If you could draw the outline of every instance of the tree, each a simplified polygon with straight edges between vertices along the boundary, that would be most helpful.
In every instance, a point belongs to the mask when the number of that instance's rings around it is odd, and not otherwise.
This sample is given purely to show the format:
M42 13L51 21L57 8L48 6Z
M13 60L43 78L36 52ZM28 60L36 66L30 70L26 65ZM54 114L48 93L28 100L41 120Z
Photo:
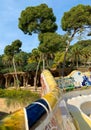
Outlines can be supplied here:
M12 56L13 65L15 73L15 76L18 87L19 87L18 76L17 78L16 68L15 64L14 55L20 52L21 51L20 48L22 44L23 43L19 40L15 40L14 43L13 41L11 45L7 45L4 50L5 55L6 55L11 58Z
M55 22L56 21L56 17L54 16L52 8L50 8L45 4L41 4L41 5L34 7L28 7L24 10L22 11L20 16L19 21L18 27L26 34L32 35L33 33L37 33L39 35L42 33L51 32L55 32L57 30L57 26Z
M22 42L20 40L16 40L12 42L11 46L13 50L11 51L13 51L13 55L18 53L22 50L20 49L22 45Z
M62 65L64 57L64 51L61 52L59 51L56 53L55 54L54 62L56 63L56 66L59 66L60 69L60 65Z
M81 51L81 46L79 44L75 44L75 45L71 47L70 52L71 58L74 64L74 66L75 64L78 69L79 64L78 64L80 59Z
M63 18L62 16L61 25L62 29L67 32L67 33L70 38L68 39L68 43L65 51L64 62L63 68L64 68L66 57L70 44L76 34L80 35L84 33L82 32L90 31L89 28L90 30L91 22L91 6L87 5L83 5L81 4L79 5L78 5L72 8L67 12L65 12ZM89 32L88 33L89 35Z
M0 73L2 73L2 70L4 66L3 64L2 57L0 54Z
M11 45L7 45L4 50L4 53L9 56L12 56L13 58L14 54L17 54L18 53L22 50L20 49L22 45L22 42L20 40L16 40L14 41L13 41Z
M3 54L2 57L2 62L4 67L2 71L4 72L2 73L6 73L11 72L12 62L12 56L9 56L5 54Z
M48 33L43 33L39 35L39 38L40 42L39 47L38 47L40 51L41 51L44 58L46 62L47 68L49 65L50 61L54 59L54 57L55 53L61 50L62 52L63 48L67 47L66 46L66 43L63 37L63 36L60 35L56 33L46 32Z
M56 18L53 13L52 8L47 8L49 7L45 4L41 4L41 5L34 7L28 7L24 10L22 11L20 16L19 21L18 27L26 34L32 35L32 33L36 33L38 34L48 32L55 32L57 30L57 26L55 22L56 20Z
M41 56L39 49L35 48L32 50L31 57L34 62L34 59L36 63L37 62L40 60L40 54Z
M18 71L25 71L25 66L27 65L27 61L29 57L29 54L25 52L21 51L14 56L14 57L16 65Z
M85 67L88 60L91 56L91 47L87 46L88 47L83 48L81 52L82 54L83 60L85 64L84 63Z
M90 49L91 45L91 40L89 39L87 40L82 40L77 42L76 44L79 44L81 46L81 50L82 49L86 47L89 47Z
M75 50L78 50L79 53L77 54L81 56L80 57L82 63L86 63L90 57L91 56L90 51L91 53L91 40L89 39L87 40L82 40L77 42L73 47L73 48L76 47L77 49ZM76 51L73 52L74 54L75 52Z
M43 33L39 35L40 45L39 43L39 48L41 52L46 53L54 53L60 50L60 48L62 48L66 46L65 42L63 38L64 37L56 33L46 32L48 33Z
M39 50L40 49L36 49L36 48L32 50L31 57L29 58L28 63L29 63L27 67L30 66L28 67L32 69L32 67L34 71L36 67L36 74L35 72L34 82L35 90L37 90L37 78L39 67L41 60L41 54Z

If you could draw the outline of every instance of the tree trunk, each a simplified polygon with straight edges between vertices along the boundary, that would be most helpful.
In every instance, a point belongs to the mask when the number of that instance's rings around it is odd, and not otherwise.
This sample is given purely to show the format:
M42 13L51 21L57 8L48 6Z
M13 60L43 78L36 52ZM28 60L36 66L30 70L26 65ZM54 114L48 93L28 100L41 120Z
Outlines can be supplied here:
M35 91L37 91L37 77L39 68L40 62L39 60L37 67L36 72L34 79L34 83Z
M65 53L64 56L63 65L62 72L62 76L64 76L65 67L66 59L66 58L70 44L70 41L69 41L66 47Z
M65 52L64 56L63 65L62 72L62 76L64 76L65 65L66 61L66 57L70 46L70 42L71 42L74 36L78 30L74 30L74 31L69 40L68 41Z
M14 58L13 56L13 64L15 75L16 84L16 88L19 88L19 82L16 69Z

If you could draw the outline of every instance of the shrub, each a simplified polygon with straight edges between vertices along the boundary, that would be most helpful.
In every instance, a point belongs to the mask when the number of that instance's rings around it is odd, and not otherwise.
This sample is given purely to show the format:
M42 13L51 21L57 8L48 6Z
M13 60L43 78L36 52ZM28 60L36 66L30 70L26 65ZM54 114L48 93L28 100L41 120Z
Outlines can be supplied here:
M35 101L36 100L40 98L39 94L31 92L30 90L20 90L22 89L18 90L14 89L13 90L1 89L0 90L0 98L6 98L7 100L6 99L8 107L9 105L13 104L13 105L17 103L22 105L26 105L30 103Z

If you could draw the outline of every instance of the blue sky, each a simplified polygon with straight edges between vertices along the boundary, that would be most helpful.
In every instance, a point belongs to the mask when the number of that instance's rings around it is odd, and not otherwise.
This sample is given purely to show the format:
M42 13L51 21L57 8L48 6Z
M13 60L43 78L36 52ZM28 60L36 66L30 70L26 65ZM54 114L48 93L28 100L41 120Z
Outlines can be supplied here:
M56 22L58 26L58 28L57 32L60 34L64 34L66 32L63 32L60 26L61 24L61 19L64 13L64 12L68 11L74 6L79 5L77 4L91 5L91 0L0 0L0 54L4 54L3 53L5 46L10 44L17 39L21 40L22 42L22 50L26 52L31 52L33 48L39 47L38 46L39 42L37 36L35 34L31 36L27 35L24 34L18 27L18 19L20 16L21 11L25 9L26 7L31 6L35 6L39 5L43 3L47 4L49 8L52 8L55 16L56 16L57 21Z

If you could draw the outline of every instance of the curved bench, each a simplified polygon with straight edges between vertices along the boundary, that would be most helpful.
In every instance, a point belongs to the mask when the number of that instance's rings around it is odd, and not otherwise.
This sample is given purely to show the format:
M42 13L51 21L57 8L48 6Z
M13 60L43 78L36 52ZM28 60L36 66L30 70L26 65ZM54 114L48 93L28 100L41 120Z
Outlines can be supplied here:
M91 130L91 118L87 115L90 115L91 113L91 95L84 95L80 96L74 97L70 99L68 99L67 103L72 106L74 106L73 109L75 110L71 110L74 111L73 114L75 112L76 114L76 109L74 109L76 107L80 113L78 114L81 114L82 117L86 122L89 126ZM74 117L74 114L73 115Z

